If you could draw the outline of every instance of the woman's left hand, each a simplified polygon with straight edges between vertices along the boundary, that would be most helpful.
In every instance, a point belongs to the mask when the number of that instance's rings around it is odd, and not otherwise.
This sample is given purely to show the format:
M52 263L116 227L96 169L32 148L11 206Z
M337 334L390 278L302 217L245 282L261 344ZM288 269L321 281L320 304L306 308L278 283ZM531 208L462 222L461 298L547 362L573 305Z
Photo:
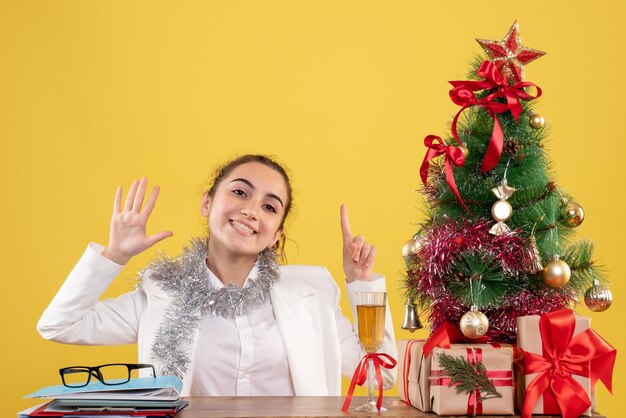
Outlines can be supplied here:
M342 205L340 210L342 234L343 238L343 267L347 282L349 283L355 280L369 280L371 276L376 255L376 250L375 246L365 241L365 238L361 235L354 237L352 235L346 206Z

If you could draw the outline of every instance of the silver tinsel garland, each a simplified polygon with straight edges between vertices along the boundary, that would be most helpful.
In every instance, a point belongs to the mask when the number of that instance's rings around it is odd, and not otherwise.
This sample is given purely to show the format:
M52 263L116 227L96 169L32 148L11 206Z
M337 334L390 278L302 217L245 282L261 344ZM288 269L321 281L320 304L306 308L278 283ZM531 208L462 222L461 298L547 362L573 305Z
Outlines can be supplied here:
M245 289L230 283L219 289L211 287L209 280L209 271L206 264L208 253L208 238L193 238L180 255L174 259L164 254L159 255L140 275L140 279L149 271L151 277L170 298L170 303L158 330L152 348L152 357L161 361L162 366L161 375L175 375L182 379L183 375L187 373L190 361L189 352L201 318L206 315L226 317L230 318L246 314L268 299L271 286L279 277L279 270L274 250L268 249L261 252L257 261L258 275Z

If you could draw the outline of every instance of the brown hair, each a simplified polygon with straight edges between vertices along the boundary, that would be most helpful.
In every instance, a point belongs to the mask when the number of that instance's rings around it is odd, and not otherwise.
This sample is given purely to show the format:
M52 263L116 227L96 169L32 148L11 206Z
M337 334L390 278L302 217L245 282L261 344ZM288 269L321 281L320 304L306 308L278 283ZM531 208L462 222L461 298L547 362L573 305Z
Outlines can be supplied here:
M269 156L257 154L247 154L235 158L225 163L217 169L210 183L210 187L207 193L210 197L214 197L217 189L225 177L227 177L234 169L243 164L256 162L264 165L278 172L284 179L287 191L287 201L285 204L283 218L279 227L282 231L279 238L272 248L276 251L277 255L282 262L286 264L286 256L284 250L286 239L284 225L285 221L291 210L293 202L293 197L291 185L289 177L286 171L279 163Z

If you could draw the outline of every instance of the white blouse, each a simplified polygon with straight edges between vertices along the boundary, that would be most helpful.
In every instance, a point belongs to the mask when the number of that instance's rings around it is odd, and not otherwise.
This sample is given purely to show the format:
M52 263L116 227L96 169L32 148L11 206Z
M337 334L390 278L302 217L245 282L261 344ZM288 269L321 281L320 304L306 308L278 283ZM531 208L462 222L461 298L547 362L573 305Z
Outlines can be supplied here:
M190 392L191 396L295 396L290 373L286 352L269 297L265 302L245 315L229 318L206 316L201 320L194 361L193 380ZM219 289L224 287L223 283L211 272L209 276L210 285L214 288ZM244 288L249 286L257 275L257 268L255 264L244 284Z

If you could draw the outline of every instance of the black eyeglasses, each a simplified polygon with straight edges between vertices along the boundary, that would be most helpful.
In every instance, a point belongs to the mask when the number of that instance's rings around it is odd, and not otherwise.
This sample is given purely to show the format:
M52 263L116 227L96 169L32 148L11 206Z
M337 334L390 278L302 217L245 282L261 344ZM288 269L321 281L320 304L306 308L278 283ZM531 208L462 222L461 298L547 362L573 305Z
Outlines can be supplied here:
M152 368L152 376L156 378L156 372L154 366L150 364L124 364L117 363L113 364L106 364L94 367L84 366L75 366L62 368L59 370L62 380L64 386L73 388L84 387L90 382L92 376L105 385L119 385L129 382L134 371L141 369L148 368Z

